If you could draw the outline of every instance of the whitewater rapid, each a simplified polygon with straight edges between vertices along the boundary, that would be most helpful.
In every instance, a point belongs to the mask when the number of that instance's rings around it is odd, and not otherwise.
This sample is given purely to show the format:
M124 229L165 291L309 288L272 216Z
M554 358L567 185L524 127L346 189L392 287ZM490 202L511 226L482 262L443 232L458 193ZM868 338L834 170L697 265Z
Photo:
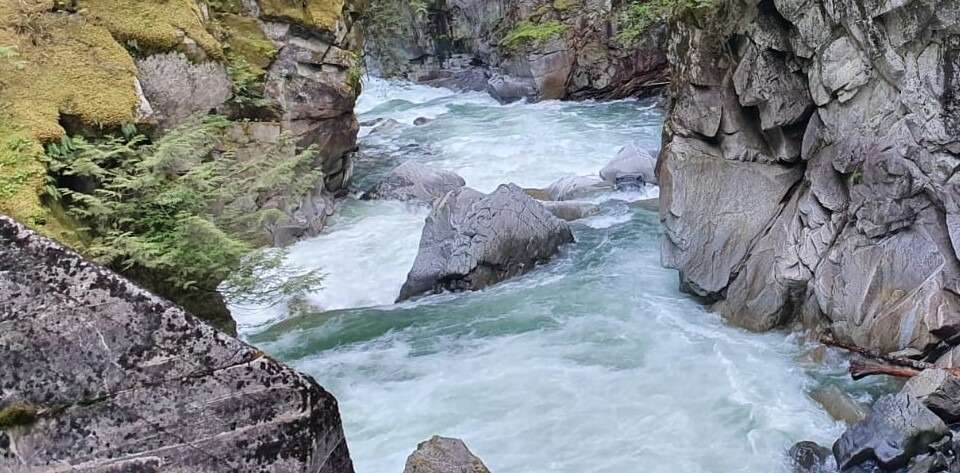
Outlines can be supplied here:
M578 242L566 247L555 260L526 275L479 292L437 295L397 305L392 304L414 259L427 209L404 203L345 199L324 234L292 246L287 259L289 266L320 269L325 275L324 288L301 301L267 308L233 308L242 336L267 352L309 374L338 398L350 452L359 473L401 473L406 456L422 441L435 434L459 437L495 472L769 473L784 470L784 451L799 439L830 443L843 430L807 394L819 385L840 384L866 401L873 395L862 386L849 385L840 360L821 361L799 338L781 333L755 334L725 326L717 316L678 291L676 273L659 266L657 215L630 202L658 195L653 187L638 193L601 195L602 215L572 225ZM506 182L540 188L565 175L595 175L624 145L633 142L654 150L659 146L663 112L652 102L498 104L483 93L456 94L446 90L370 79L356 108L361 122L390 118L402 124L380 132L364 126L354 182L358 193L403 160L417 160L459 173L471 187L487 192ZM432 120L421 126L411 125L421 116Z

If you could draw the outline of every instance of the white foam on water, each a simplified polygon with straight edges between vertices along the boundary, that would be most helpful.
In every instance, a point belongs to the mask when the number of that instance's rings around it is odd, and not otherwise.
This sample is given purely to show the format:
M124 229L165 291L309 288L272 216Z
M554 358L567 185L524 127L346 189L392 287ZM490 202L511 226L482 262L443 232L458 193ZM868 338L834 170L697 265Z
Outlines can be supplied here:
M327 276L323 290L307 297L310 304L336 312L313 313L290 319L285 306L238 315L241 333L268 352L310 374L338 397L352 460L362 473L398 473L417 443L435 434L460 437L496 472L643 473L782 472L784 451L796 440L832 441L841 430L805 393L818 382L794 360L804 349L793 339L777 333L758 335L725 326L717 317L677 291L676 272L659 267L657 218L627 204L658 195L655 187L633 192L613 192L591 198L604 212L574 225L578 240L547 266L483 291L435 296L391 306L416 254L426 210L395 202L346 200L324 235L295 244L288 257L291 264L321 269ZM647 148L659 147L661 111L642 102L501 104L481 94L462 94L416 85L368 79L358 105L361 120L391 118L410 125L420 115L434 119L423 126L408 126L363 137L364 147L390 151L411 149L409 156L461 174L470 186L486 192L505 182L541 188L566 175L594 175L625 145L634 141Z

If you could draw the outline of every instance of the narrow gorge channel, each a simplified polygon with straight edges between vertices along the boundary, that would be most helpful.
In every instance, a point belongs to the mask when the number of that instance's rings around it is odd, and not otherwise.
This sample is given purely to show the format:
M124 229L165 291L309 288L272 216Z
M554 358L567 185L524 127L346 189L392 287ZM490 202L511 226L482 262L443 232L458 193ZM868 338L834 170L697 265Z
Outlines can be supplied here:
M288 254L289 266L323 270L324 288L302 300L271 308L233 307L242 337L271 355L314 377L338 398L356 471L375 473L400 472L412 445L434 434L463 438L494 472L770 472L786 470L785 451L800 439L830 444L843 430L809 395L818 389L836 384L868 403L883 387L873 382L850 383L843 363L787 333L754 334L727 325L677 288L676 273L659 265L659 218L635 202L658 195L656 187L596 196L602 213L573 223L576 243L566 246L558 258L528 274L483 291L429 296L410 302L393 304L415 256L427 208L399 202L359 200L359 194L404 160L421 161L462 175L469 186L488 193L509 177L521 187L539 188L567 175L595 175L622 147L631 143L656 150L660 142L663 110L653 101L498 103L488 96L368 78L357 108L360 122L393 119L361 130L361 154L354 175L353 195L344 200L323 235L297 243ZM412 124L420 116L431 120L419 127Z

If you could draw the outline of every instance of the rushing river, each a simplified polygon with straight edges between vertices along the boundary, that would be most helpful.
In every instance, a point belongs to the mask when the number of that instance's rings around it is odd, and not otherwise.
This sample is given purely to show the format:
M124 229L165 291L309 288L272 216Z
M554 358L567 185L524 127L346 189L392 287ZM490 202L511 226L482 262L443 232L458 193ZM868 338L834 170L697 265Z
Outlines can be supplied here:
M401 473L406 456L422 441L434 434L463 438L495 473L545 472L682 473L782 472L785 450L797 440L814 440L829 445L842 430L807 394L817 386L837 382L867 401L871 390L845 382L842 363L831 354L821 361L796 337L782 333L754 334L723 325L718 317L678 291L676 272L660 268L657 215L629 202L656 195L656 187L638 193L601 196L602 214L573 225L577 240L551 262L526 275L480 292L437 295L398 305L392 304L415 257L426 209L396 202L344 200L325 234L293 246L287 259L292 266L321 269L326 275L324 288L302 301L270 308L234 308L244 338L312 376L338 397L351 454L359 473ZM663 111L647 102L511 104L503 107L483 94L463 94L372 79L358 105L359 119L392 118L402 123L371 133L369 126L360 132L365 157L357 163L355 183L362 190L404 159L420 160L461 174L472 188L490 192L500 183L513 182L524 187L542 187L565 175L593 175L631 140L655 150L659 145ZM434 119L423 126L411 126L418 116Z

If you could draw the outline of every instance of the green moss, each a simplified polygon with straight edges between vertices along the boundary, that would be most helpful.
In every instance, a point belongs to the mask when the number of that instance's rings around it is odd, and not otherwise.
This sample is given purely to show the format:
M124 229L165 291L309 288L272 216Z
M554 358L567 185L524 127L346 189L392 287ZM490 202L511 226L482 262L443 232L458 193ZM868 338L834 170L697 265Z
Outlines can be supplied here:
M0 429L7 429L12 427L25 426L32 424L37 420L38 414L38 409L30 404L21 402L17 402L8 406L0 411Z
M259 3L263 16L298 23L307 27L323 29L329 31L334 31L341 18L346 0L260 0Z
M619 32L616 37L618 41L629 44L634 43L643 38L648 29L654 25L668 20L673 17L694 11L707 9L713 5L714 0L632 0L621 14L619 18Z
M558 11L563 12L567 11L579 6L580 4L579 0L555 0L553 3L553 8Z
M228 56L242 57L255 72L260 73L264 72L276 56L277 49L273 42L264 34L256 19L233 14L223 14L218 19L224 33L224 40Z
M539 43L554 37L559 37L565 33L567 26L558 21L552 20L543 23L537 24L527 21L519 23L508 32L500 44L507 49L519 49L534 44Z
M106 27L118 41L133 44L145 52L164 52L180 48L185 37L191 39L209 56L216 59L224 58L222 48L213 36L208 33L202 20L203 14L195 0L80 0L79 6L87 10L87 16L91 22Z

